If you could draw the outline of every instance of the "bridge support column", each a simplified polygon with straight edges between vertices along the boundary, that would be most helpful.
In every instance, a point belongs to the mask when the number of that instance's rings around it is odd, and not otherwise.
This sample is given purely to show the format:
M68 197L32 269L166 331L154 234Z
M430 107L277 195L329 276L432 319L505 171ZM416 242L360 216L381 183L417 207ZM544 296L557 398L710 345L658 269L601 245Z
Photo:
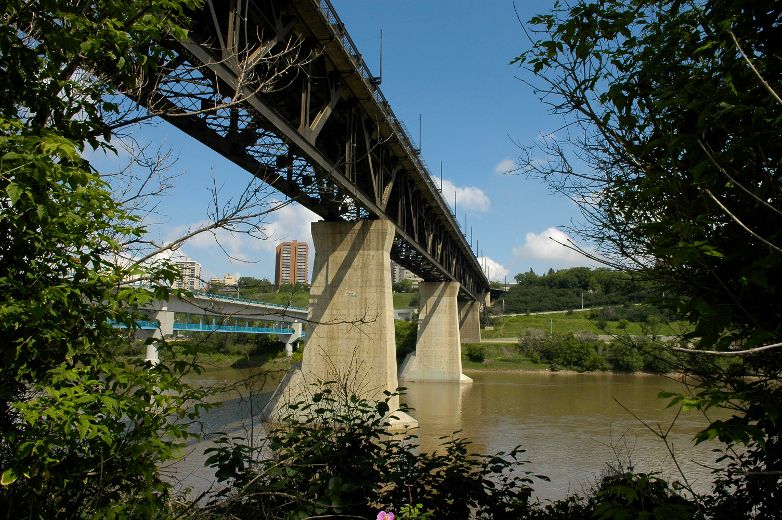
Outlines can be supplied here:
M390 272L388 268L395 229L391 222L382 220L354 222L319 222L311 224L315 251L314 274L310 293L308 342L304 350L303 361L299 373L289 373L263 413L272 421L283 404L307 398L312 389L308 386L319 381L336 380L346 384L349 390L362 398L380 400L384 398L384 391L394 392L398 385L396 365L393 305ZM396 396L389 404L393 414L399 420L392 420L392 430L417 426L417 421L406 414L396 411L400 402Z
M455 282L419 282L420 304L419 321L416 348L416 352L408 355L400 369L400 379L404 381L449 381L469 383L473 380L462 373L461 351L458 300L459 284Z
M158 340L168 336L173 335L174 313L167 310L167 307L163 307L154 313L151 318L159 322L159 327L152 332L153 342L147 345L145 360L149 362L153 365L157 365L160 361L158 351Z
M459 311L459 326L461 343L480 343L481 339L480 332L480 303L476 301L471 300L469 301L460 302Z
M302 322L295 322L290 325L294 332L286 337L283 335L285 343L285 351L287 357L291 357L293 353L293 345L298 339L302 337Z

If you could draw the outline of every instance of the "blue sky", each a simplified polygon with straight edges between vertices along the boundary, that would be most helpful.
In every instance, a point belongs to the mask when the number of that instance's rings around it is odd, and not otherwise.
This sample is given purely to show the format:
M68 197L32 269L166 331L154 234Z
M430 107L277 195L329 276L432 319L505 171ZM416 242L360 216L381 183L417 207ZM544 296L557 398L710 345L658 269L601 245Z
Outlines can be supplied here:
M512 2L503 0L484 2L425 0L331 0L370 68L378 74L380 29L384 39L382 91L417 140L419 113L422 118L422 152L435 178L443 162L446 200L453 205L453 190L456 190L458 219L472 235L491 270L491 278L501 280L532 268L537 272L588 263L548 238L579 215L571 202L551 194L539 181L502 173L511 167L519 153L516 143L531 143L536 137L556 130L562 125L518 78L526 73L509 62L525 48L525 39ZM170 149L178 159L170 171L179 175L157 212L148 219L152 237L164 242L205 220L213 178L227 195L247 183L250 175L167 124L161 123L137 131L137 139ZM221 249L210 235L185 243L181 252L202 263L205 278L226 273L273 278L274 246L282 240L310 240L308 223L316 218L305 209L292 206L269 216L266 226L269 239L262 241L239 235L220 233ZM546 9L549 2L527 2L516 2L522 20ZM121 157L98 161L100 169L111 170L123 162ZM223 250L244 261L230 260Z

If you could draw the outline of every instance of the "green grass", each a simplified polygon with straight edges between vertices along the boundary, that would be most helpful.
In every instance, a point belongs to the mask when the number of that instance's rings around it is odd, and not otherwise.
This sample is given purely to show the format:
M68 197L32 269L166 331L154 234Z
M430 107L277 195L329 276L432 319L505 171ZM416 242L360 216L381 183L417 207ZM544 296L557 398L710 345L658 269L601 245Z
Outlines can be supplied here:
M535 363L528 358L519 353L515 344L491 343L481 343L479 344L466 344L462 345L462 361L463 369L515 370L547 370L548 364ZM484 362L473 362L466 358L465 353L467 346L476 345L483 349L485 356Z
M395 309L400 309L414 307L418 306L417 302L413 305L413 300L418 298L418 292L412 293L393 293L393 304Z
M544 333L565 334L583 333L602 334L620 334L639 335L644 333L642 323L628 322L626 328L619 329L619 321L608 321L605 330L598 329L596 322L588 319L588 311L576 311L569 313L564 311L560 313L540 314L500 317L493 321L494 330L482 330L481 334L483 338L514 338L526 334ZM669 324L660 324L655 333L659 335L672 335L683 332L685 325L681 322L673 322Z

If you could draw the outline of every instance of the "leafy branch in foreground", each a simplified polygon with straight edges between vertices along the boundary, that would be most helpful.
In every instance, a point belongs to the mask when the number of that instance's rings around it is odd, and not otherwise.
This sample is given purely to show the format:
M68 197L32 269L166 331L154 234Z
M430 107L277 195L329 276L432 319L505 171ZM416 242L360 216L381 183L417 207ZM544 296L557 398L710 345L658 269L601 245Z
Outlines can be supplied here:
M571 4L556 2L552 11L533 18L527 29L531 47L515 60L534 78L528 82L543 101L566 120L565 126L522 151L520 170L541 179L579 205L584 219L575 231L592 242L608 265L625 269L650 283L662 296L654 302L695 325L683 338L686 344L707 352L751 353L730 364L710 363L708 355L690 355L678 369L692 376L694 405L704 410L714 407L727 409L732 415L727 421L713 421L697 439L717 438L724 442L730 465L718 474L712 508L714 516L729 518L770 518L778 516L782 499L782 434L779 427L782 356L778 350L761 347L782 342L782 305L776 281L782 277L782 113L781 5L771 0L746 2L738 0L598 2L581 0ZM732 447L744 444L743 456L733 456Z
M379 510L400 511L406 506L408 511L424 509L445 517L468 518L523 518L530 512L531 478L547 479L523 470L522 450L518 447L507 453L480 455L469 453L467 440L456 437L446 438L436 453L420 453L414 435L389 436L386 432L391 394L384 401L372 402L360 399L343 384L326 382L314 386L311 400L291 404L278 425L271 428L263 446L249 447L243 439L221 438L208 461L217 471L218 478L229 484L220 500L213 504L210 512L214 517L257 518L282 518L333 515L374 519Z

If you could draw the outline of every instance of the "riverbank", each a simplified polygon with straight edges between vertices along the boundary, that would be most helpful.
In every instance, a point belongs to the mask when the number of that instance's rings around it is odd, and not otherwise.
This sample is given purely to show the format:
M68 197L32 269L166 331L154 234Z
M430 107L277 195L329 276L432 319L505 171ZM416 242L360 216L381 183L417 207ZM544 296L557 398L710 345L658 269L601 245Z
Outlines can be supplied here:
M286 370L295 362L301 360L298 357L290 358L284 355L270 354L256 354L252 355L213 353L199 353L195 360L198 365L205 369L224 369L228 368L243 369L257 369L260 371L273 371Z
M589 371L580 371L568 369L553 369L549 363L536 362L519 353L517 349L507 344L480 343L463 345L463 369L466 374L482 372L509 373L545 373L561 375L598 374L608 374L627 375L627 372L607 370ZM252 369L259 372L286 372L294 362L300 361L300 358L289 358L282 355L255 355L251 356L231 354L199 354L197 361L200 366L207 370L228 369ZM483 349L484 357L483 361L475 361L468 358L471 345L479 345ZM647 376L660 375L638 370L635 375Z

